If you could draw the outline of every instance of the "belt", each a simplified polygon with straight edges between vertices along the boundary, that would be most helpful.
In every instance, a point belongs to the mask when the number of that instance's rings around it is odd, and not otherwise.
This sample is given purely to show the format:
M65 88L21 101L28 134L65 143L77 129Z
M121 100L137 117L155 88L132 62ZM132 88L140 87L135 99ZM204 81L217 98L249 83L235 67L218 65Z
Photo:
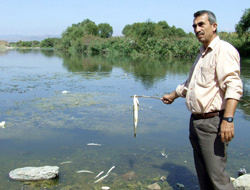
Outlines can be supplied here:
M207 113L199 114L191 114L193 115L195 119L204 119L211 118L216 116L220 116L224 114L224 110L220 110L222 111L216 111Z

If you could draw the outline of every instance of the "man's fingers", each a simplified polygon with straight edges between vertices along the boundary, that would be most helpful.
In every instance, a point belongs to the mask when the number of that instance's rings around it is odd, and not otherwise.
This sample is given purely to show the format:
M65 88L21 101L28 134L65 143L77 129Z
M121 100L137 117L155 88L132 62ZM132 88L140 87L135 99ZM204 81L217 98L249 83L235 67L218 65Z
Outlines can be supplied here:
M234 138L234 133L232 132L227 132L229 133L224 132L226 133L222 132L220 133L222 142L229 142L233 139L231 138Z
M224 132L222 132L220 133L221 137L221 141L224 142Z

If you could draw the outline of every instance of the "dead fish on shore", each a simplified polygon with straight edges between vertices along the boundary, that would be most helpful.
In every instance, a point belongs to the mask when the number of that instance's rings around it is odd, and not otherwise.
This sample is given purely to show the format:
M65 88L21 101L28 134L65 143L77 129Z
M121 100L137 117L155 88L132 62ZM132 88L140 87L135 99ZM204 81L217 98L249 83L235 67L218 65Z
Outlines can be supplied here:
M137 96L135 95L134 94L133 101L133 109L134 123L134 137L136 137L136 133L138 122L138 117L139 105L139 101Z

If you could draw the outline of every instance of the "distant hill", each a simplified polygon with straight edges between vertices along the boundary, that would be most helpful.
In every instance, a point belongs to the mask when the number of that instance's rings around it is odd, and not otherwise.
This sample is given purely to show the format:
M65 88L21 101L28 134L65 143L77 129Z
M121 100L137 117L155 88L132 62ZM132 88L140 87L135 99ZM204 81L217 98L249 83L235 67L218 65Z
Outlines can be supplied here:
M37 41L41 41L47 38L59 38L62 36L58 35L33 35L29 36L21 35L0 35L0 40L3 41L11 42L24 41L31 41L35 40Z
M9 43L7 41L0 40L0 46L5 46Z

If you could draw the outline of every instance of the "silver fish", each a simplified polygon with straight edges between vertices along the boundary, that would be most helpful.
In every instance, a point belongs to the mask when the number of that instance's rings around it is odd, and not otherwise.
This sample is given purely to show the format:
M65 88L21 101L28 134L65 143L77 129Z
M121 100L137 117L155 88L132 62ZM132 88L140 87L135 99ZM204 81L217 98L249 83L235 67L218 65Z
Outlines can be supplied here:
M105 171L101 171L98 175L96 175L94 179L96 179L101 176L104 172Z
M103 146L101 144L95 143L89 143L86 145L91 146Z
M136 131L138 123L138 117L139 105L139 101L136 95L134 95L133 102L133 109L134 123L134 137L136 137Z
M77 173L94 173L92 171L86 170L81 170L77 171Z
M110 175L109 174L115 167L116 166L112 166L108 171L106 174L106 175Z
M73 162L74 161L67 161L59 163L62 165L65 164L69 164Z
M97 183L108 177L108 174L105 175L93 182L96 183Z

